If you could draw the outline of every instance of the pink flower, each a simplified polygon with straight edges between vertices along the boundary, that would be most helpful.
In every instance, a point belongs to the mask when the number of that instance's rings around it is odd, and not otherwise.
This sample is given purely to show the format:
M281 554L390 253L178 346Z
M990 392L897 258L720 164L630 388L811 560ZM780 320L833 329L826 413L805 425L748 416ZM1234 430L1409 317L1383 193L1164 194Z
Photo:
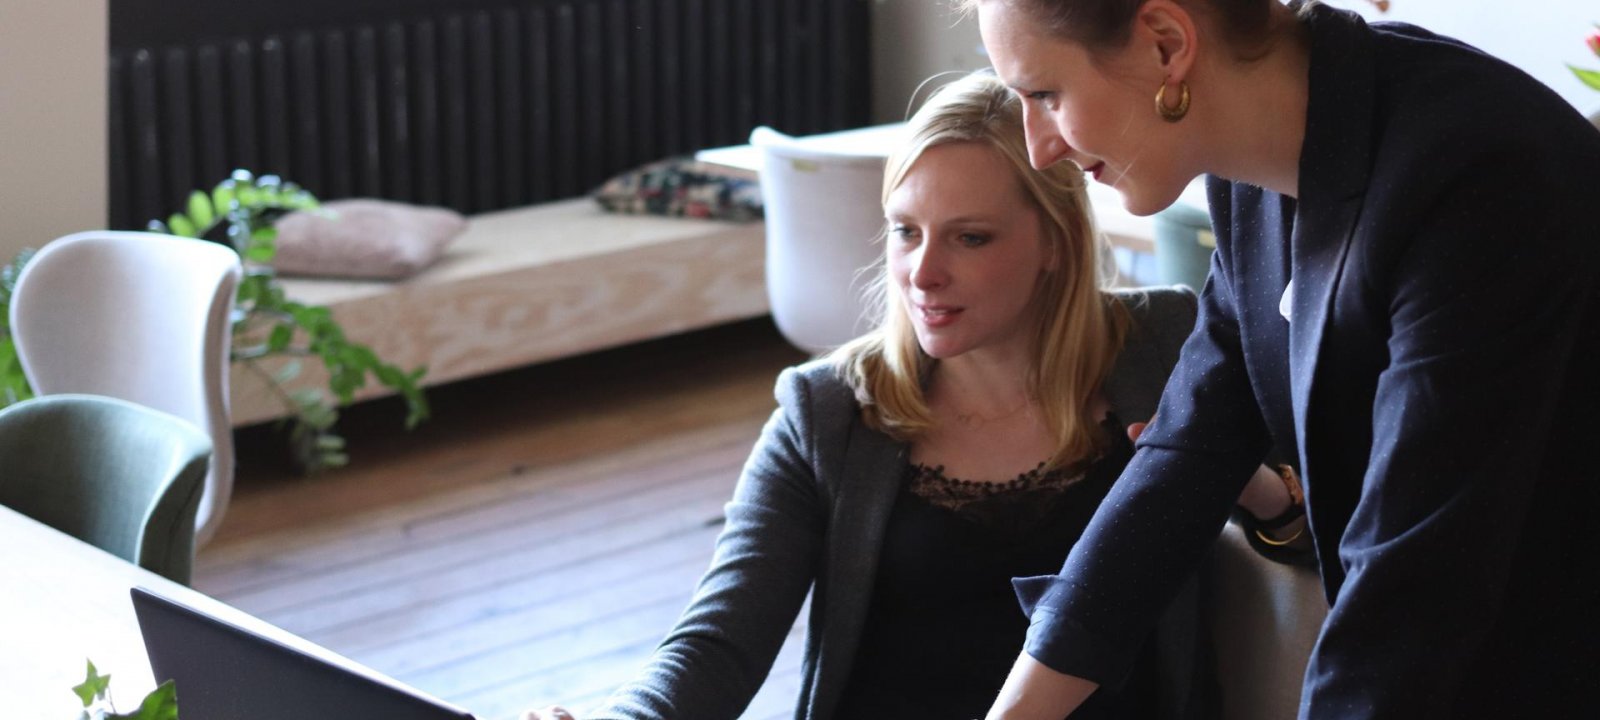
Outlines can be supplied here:
M1596 56L1600 56L1600 32L1598 32L1590 35L1586 40L1587 45Z

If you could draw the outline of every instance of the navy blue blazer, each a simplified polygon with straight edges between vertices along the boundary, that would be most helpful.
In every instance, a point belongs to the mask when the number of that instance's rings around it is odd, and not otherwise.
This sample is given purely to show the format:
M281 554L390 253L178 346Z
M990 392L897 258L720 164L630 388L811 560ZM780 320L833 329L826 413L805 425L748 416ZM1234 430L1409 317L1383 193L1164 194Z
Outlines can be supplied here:
M1027 651L1051 668L1101 682L1116 682L1172 590L1192 574L1254 467L1270 449L1296 458L1308 492L1309 518L1330 610L1306 674L1302 718L1600 717L1600 577L1594 516L1600 506L1600 475L1591 459L1600 430L1600 294L1600 134L1554 93L1516 69L1469 47L1409 25L1365 23L1355 14L1317 6L1305 17L1312 40L1308 115L1297 199L1212 178L1208 189L1218 243L1198 322L1138 453L1058 576L1018 580L1019 595L1033 619Z

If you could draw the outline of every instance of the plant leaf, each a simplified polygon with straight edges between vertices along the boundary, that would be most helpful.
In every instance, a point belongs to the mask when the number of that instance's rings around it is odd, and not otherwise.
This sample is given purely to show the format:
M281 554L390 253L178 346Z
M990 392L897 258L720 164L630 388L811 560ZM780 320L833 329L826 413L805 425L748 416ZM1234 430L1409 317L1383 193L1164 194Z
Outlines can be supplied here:
M245 258L251 262L260 263L267 263L274 259L276 252L276 247L272 245L255 244L253 243L245 253Z
M182 213L174 213L168 219L167 224L173 234L179 236L192 238L197 237L197 231L195 225L191 219Z
M1569 64L1569 69L1577 76L1579 80L1592 89L1600 90L1600 71L1589 70L1576 67Z
M211 200L206 193L197 190L190 194L187 211L189 216L198 228L209 228L216 218Z
M132 713L107 715L107 720L178 720L178 709L174 681L168 680L145 697L138 710Z
M212 192L212 200L216 213L225 214L232 210L236 199L234 191L235 183L231 180L224 180L215 187Z
M284 385L295 379L300 373L302 366L298 360L290 360L282 365L273 376L274 381L280 385Z
M99 674L92 661L86 660L87 668L85 681L71 689L80 699L84 707L88 707L97 699L104 699L108 688L111 676Z
M399 369L392 366L380 364L372 369L375 375L380 383L391 388L397 388L405 381L405 376Z
M280 324L274 327L271 332L267 345L269 352L276 353L281 352L288 347L293 338L294 330L293 326Z
M316 445L319 450L328 451L342 451L346 445L346 441L340 436L330 433L326 433L319 436L316 440Z

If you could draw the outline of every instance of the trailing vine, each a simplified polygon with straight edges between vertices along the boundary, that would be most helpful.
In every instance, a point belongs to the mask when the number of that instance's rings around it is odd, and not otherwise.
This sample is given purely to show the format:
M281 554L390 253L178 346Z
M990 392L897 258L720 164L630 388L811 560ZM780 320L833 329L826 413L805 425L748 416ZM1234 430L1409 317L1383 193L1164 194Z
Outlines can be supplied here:
M428 417L429 408L420 384L426 368L404 370L381 359L369 346L349 340L328 308L290 300L270 264L277 254L275 220L291 211L315 212L320 205L312 193L272 175L256 176L239 169L208 192L197 190L189 195L185 209L149 223L149 231L218 242L235 249L246 268L239 286L232 323L231 358L236 368L258 375L274 390L287 412L291 458L304 473L347 464L344 439L333 431L338 418L337 405L348 404L370 380L396 391L406 405L405 427L409 430ZM33 396L16 356L8 328L0 339L0 406ZM15 279L33 253L25 250L12 264L0 270L0 313L7 317ZM327 387L292 387L304 360L320 362L328 377ZM285 359L275 370L269 369L268 360Z

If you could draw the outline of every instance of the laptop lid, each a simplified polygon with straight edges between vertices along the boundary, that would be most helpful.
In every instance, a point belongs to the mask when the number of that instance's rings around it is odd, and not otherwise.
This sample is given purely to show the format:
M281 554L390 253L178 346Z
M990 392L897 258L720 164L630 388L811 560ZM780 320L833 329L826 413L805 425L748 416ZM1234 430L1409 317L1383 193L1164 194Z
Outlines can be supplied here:
M175 680L180 717L184 720L281 720L285 718L357 720L472 720L471 713L381 676L348 660L339 663L312 655L223 620L174 600L135 586L130 593L156 681Z

